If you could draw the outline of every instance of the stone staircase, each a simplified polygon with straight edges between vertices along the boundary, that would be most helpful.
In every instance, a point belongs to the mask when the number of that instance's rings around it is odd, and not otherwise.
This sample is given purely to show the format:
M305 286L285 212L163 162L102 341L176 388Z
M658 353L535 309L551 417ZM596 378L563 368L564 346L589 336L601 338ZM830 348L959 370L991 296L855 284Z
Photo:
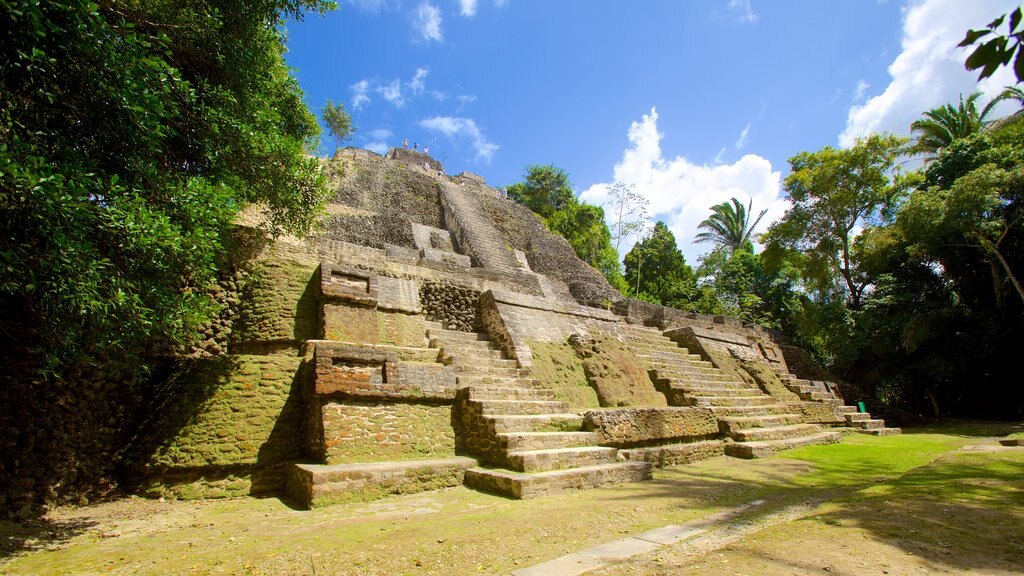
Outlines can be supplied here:
M457 433L466 439L465 449L487 467L477 467L466 471L465 484L472 488L518 498L526 498L617 483L651 479L651 464L644 462L618 462L616 448L597 446L598 434L582 431L582 416L570 412L567 404L556 400L553 391L545 388L514 360L504 358L500 349L483 334L443 330L440 325L428 323L428 336L431 348L438 348L440 361L455 368L459 387L456 399Z
M856 407L843 405L843 399L836 394L833 384L823 381L815 381L804 379L785 371L779 370L778 372L782 381L790 391L795 392L803 401L830 403L838 405L846 421L846 426L852 428L861 433L878 436L898 435L902 432L900 428L886 426L884 420L872 418L869 412L858 412Z
M671 405L708 407L718 419L721 432L731 440L724 449L727 455L743 458L756 458L768 456L780 451L804 445L834 443L840 441L841 433L804 422L802 414L794 413L792 404L779 402L759 389L725 375L711 363L681 347L655 329L630 325L621 330L621 335L635 350L651 374L657 388L664 393Z

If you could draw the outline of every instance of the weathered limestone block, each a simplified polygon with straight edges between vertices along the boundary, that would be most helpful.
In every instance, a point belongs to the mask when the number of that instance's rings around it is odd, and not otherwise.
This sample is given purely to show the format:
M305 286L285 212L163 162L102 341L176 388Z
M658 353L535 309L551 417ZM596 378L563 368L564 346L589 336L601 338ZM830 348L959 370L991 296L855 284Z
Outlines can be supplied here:
M635 408L608 410L592 410L584 413L584 430L597 432L601 437L601 444L618 447L635 447L703 439L716 436L720 433L718 421L710 409L698 407L664 407L662 408Z
M794 402L791 412L796 413L803 414L805 422L824 424L845 424L846 420L843 412L841 403L805 402Z
M369 500L393 494L403 494L434 490L461 485L466 470L475 466L476 462L472 458L459 457L450 459L333 465L294 464L289 471L287 491L294 503L303 508L309 508L343 502Z
M364 271L323 262L320 266L320 296L323 300L334 301L341 301L353 304L376 307L379 293L379 289L377 276Z
M580 358L589 383L596 390L601 406L667 406L665 395L656 390L646 370L639 360L627 346L618 340L605 337L589 338L575 333L568 340Z
M369 343L374 344L379 342L379 330L377 314L376 310L372 307L348 305L344 303L340 304L324 303L322 307L322 322L321 333L324 339L342 342L355 343Z
M455 456L455 440L452 423L452 406L445 404L426 404L350 399L343 402L324 400L317 401L323 428L322 446L311 446L313 456L328 464L414 460L429 458L447 458Z
M456 386L456 376L453 368L436 363L410 362L400 361L397 352L365 347L327 343L318 343L315 350L312 392L314 396L335 396L373 398L453 400Z
M725 455L725 443L721 440L705 440L688 443L640 448L624 449L619 451L619 455L626 460L650 462L657 467L662 467L686 464L714 457Z

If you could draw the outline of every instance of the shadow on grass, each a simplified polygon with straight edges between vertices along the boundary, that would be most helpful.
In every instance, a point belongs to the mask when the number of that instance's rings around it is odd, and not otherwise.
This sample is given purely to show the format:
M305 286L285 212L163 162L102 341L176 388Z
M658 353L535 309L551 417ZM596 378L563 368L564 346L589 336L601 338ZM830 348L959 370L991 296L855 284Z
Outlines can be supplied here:
M734 506L756 499L766 499L767 505L753 509L743 516L755 519L795 504L831 501L837 506L808 519L834 526L855 526L866 531L871 539L938 566L957 572L980 569L1019 570L1024 558L1024 451L978 452L955 452L961 442L951 438L928 438L922 435L873 439L851 438L845 444L811 447L783 453L780 457L751 462L725 461L660 470L644 491L632 490L627 498L637 500L660 498L678 499L680 507L711 508ZM953 432L937 431L948 436L980 437L1014 428L1012 424L954 425ZM766 562L801 570L822 570L812 549L807 557L794 560L781 553L767 552ZM843 529L830 533L841 541ZM780 541L780 550L786 550L789 544ZM610 492L610 501L621 497Z
M918 426L903 429L905 434L940 434L961 437L1003 437L1016 433L1024 433L1024 423L1018 422L983 421L962 419L952 419L924 426Z
M53 521L42 519L35 519L22 522L0 520L0 560L22 553L26 553L50 549L58 547L95 526L95 522L82 520L66 521ZM0 572L2 572L2 563L0 563Z

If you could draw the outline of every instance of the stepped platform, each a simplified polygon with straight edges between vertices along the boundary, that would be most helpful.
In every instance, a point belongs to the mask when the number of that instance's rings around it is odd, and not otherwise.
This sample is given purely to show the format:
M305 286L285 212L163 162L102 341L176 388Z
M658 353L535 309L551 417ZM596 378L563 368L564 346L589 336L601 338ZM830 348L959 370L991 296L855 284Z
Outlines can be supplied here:
M811 435L779 440L754 442L741 442L726 444L724 453L729 456L746 459L761 458L770 456L782 451L807 445L839 443L843 435L837 431L823 431Z
M478 465L473 458L458 457L447 459L328 465L306 464L293 464L288 472L286 490L293 503L305 509L339 502L368 500L387 495L412 493L456 486L463 484L465 471Z
M596 465L534 473L523 473L503 469L471 468L465 472L465 483L468 487L482 491L518 499L530 498L558 494L571 491L624 483L651 480L651 463L630 461Z

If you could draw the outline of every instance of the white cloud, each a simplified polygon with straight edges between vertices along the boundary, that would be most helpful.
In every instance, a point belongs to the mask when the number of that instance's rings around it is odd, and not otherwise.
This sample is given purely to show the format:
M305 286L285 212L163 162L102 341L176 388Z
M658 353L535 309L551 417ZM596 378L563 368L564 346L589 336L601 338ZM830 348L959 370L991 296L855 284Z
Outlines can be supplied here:
M391 82L377 86L376 91L386 100L399 108L403 107L405 103L405 100L401 92L401 83L397 78Z
M370 87L369 81L364 79L350 86L350 90L353 94L352 103L353 108L357 110L361 109L363 105L370 103L371 100L367 94Z
M369 139L378 141L385 140L393 136L393 132L387 129L380 128L369 131L366 135Z
M386 154L390 150L390 146L384 141L370 141L364 145L364 148L382 155Z
M428 118L419 121L419 126L425 129L439 133L452 140L469 139L474 150L476 162L489 163L499 146L489 140L473 119L461 117L437 116Z
M862 79L860 79L856 85L853 97L853 102L861 102L865 98L867 90L870 88L870 84Z
M665 158L660 147L661 134L657 130L658 113L652 108L650 114L645 114L639 122L633 122L628 132L630 144L613 170L614 181L635 185L636 190L645 195L649 202L648 212L657 220L665 221L676 237L678 245L689 263L696 264L698 256L711 249L708 245L692 243L699 223L711 214L710 207L735 197L745 204L753 199L753 210L769 209L756 232L764 232L770 222L781 217L790 204L782 197L781 172L773 170L767 159L751 154L745 155L734 163L710 166L695 164L683 157ZM581 193L581 198L590 203L600 205L608 201L607 190L611 183L598 183ZM633 246L631 242L620 247L623 255Z
M408 84L409 87L415 95L423 92L425 83L425 79L429 72L429 68L417 68L417 69L413 78Z
M474 16L476 12L476 8L477 0L460 0L461 10L461 15L469 17Z
M741 22L753 24L759 17L752 11L751 0L729 0L728 9L738 13L738 17Z
M413 14L413 26L420 39L429 43L430 41L443 42L442 19L440 10L435 6L426 1L419 4Z
M749 134L751 127L751 123L748 123L745 127L741 132L737 140L734 145L735 150L741 150L746 144L748 140ZM718 157L716 157L717 162Z
M958 102L960 93L966 95L980 89L990 98L1005 86L1016 84L1011 69L1003 67L991 77L976 84L977 73L965 71L964 62L970 51L955 47L969 28L980 28L997 16L1013 9L1018 5L1016 0L917 0L905 9L901 52L889 66L888 71L892 79L882 93L850 107L846 127L838 138L841 146L851 146L857 138L876 132L887 131L908 135L910 123L919 118L923 112L950 102Z

